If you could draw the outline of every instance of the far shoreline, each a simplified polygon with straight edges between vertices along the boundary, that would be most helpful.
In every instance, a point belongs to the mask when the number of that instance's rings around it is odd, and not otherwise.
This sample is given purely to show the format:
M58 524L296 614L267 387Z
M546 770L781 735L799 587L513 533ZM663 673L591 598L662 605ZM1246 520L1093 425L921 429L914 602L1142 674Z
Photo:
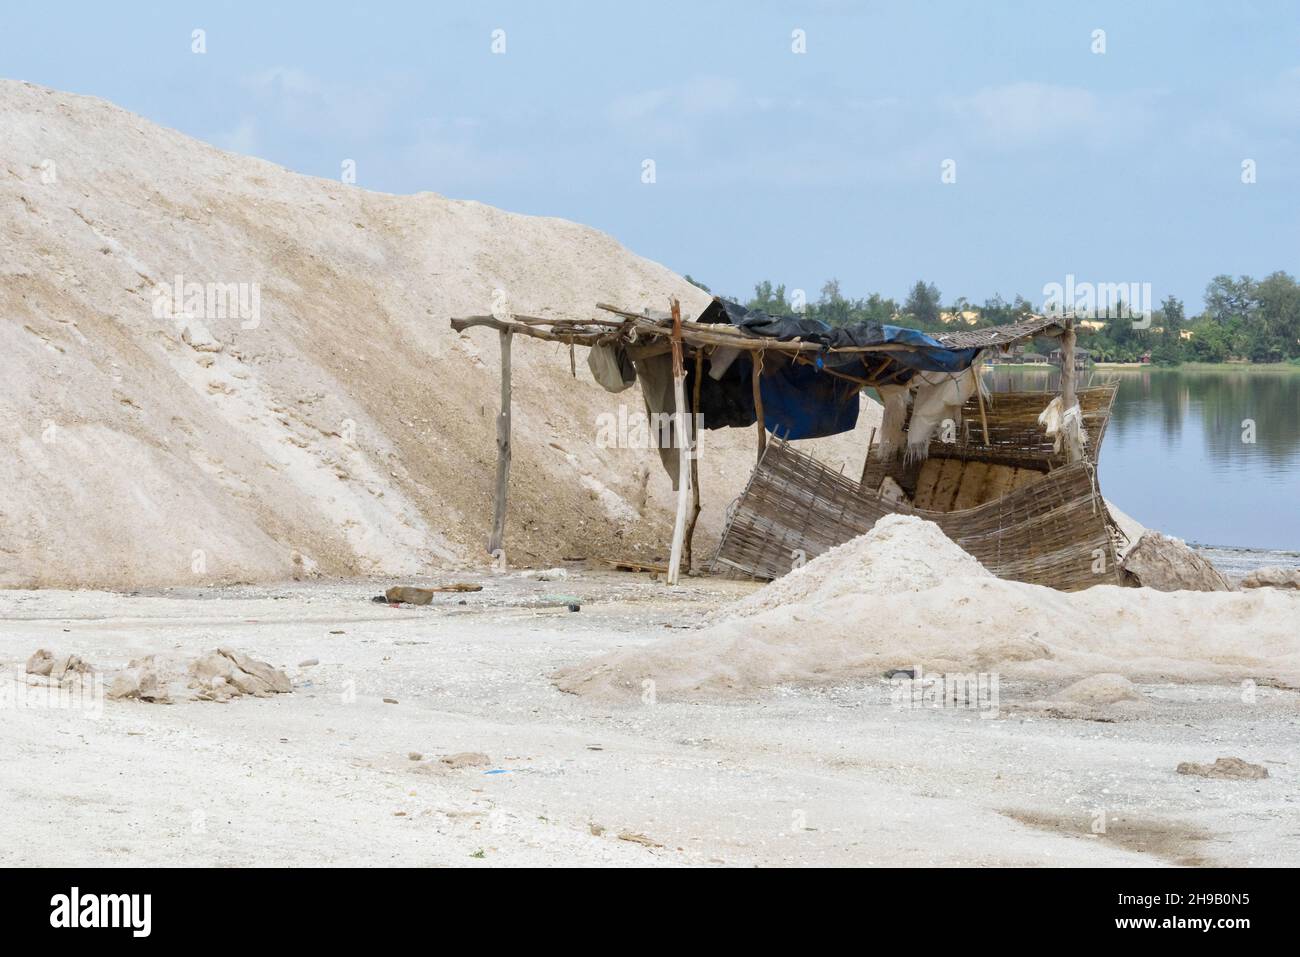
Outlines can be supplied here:
M1153 363L1125 362L1094 362L1087 368L1110 370L1151 370L1200 372L1209 371L1231 372L1246 371L1272 374L1283 373L1300 373L1300 364L1289 362L1265 363L1235 362L1216 363L1198 362L1186 362L1169 365ZM1051 363L1011 363L999 362L984 364L982 371L1001 369L1055 371L1060 367Z

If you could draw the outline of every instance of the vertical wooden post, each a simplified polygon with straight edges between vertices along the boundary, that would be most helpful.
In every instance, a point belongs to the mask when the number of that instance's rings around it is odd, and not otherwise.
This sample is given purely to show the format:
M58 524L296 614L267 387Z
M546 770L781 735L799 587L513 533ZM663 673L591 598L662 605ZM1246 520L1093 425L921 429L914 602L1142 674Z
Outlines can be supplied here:
M692 513L685 533L684 552L684 563L687 573L691 572L693 565L693 535L701 508L699 484L698 453L702 420L700 408L704 353L701 348L697 348L695 359L694 379L691 411L692 417L691 426L692 430L691 461Z
M1077 401L1076 392L1075 353L1076 335L1072 316L1065 319L1065 331L1061 338L1062 360L1061 376L1062 428L1066 431L1064 446L1067 462L1075 461L1079 442L1074 429L1083 427L1081 420L1071 420L1070 413ZM1067 425L1070 420L1074 423L1073 428Z
M674 418L674 440L678 445L678 499L671 548L667 584L675 586L678 582L686 520L687 505L690 494L690 463L689 459L690 443L686 426L687 416L684 381L685 377L684 369L680 305L674 297L671 301L672 327L671 345L673 366L675 407Z
M860 491L864 489L866 479L869 468L871 455L871 451L874 445L877 430L874 426L870 432L868 444L861 476L859 481Z
M974 382L981 422L985 448L991 447L991 443L983 394L981 364L978 360L971 368Z
M762 352L753 349L750 353L752 368L752 391L757 420L757 459L761 462L766 446L766 434L760 384L762 357Z
M488 545L488 553L496 553L503 545L504 529L507 499L507 489L511 458L511 354L512 334L511 330L499 330L501 356L501 410L497 419L497 445L498 453L493 527Z

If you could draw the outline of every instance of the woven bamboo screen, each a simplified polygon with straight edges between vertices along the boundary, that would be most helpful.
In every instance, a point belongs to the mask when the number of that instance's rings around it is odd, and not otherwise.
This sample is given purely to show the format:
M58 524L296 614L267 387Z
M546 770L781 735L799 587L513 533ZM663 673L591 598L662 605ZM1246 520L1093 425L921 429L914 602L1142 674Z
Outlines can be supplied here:
M769 444L727 526L714 563L761 579L773 579L788 573L800 557L809 560L832 547L868 531L881 516L894 513L914 515L937 523L949 537L998 576L1072 591L1098 584L1121 584L1115 553L1114 524L1094 483L1091 463L1083 462L1060 468L991 502L969 509L943 513L924 510L863 493L859 484L778 440Z

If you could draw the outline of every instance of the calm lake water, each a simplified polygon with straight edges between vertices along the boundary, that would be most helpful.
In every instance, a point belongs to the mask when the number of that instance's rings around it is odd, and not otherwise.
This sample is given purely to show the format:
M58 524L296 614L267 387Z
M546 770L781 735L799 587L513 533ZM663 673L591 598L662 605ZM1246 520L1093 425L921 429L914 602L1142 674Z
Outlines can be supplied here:
M1201 545L1300 551L1300 373L1288 371L1145 369L1104 369L1082 374L1096 383L1115 377L1120 389L1100 454L1100 483L1103 494L1119 508L1146 526ZM1003 369L989 372L994 391L1056 389L1057 370ZM1254 422L1254 443L1248 440L1246 419Z

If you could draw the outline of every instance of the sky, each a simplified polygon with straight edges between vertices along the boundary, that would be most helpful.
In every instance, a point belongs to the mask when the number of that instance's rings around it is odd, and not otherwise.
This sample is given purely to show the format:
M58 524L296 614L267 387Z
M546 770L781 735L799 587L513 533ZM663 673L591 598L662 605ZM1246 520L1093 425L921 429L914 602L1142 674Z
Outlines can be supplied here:
M1022 294L1038 305L1049 282L1150 282L1155 300L1175 294L1197 312L1213 275L1300 271L1300 5L1283 2L1013 2L688 2L136 3L6 3L0 13L0 75L102 98L199 139L315 176L339 178L351 159L358 187L394 193L430 192L588 224L610 233L632 250L743 301L764 278L815 297L833 276L850 298L878 292L901 299L918 278L937 284L945 302Z

